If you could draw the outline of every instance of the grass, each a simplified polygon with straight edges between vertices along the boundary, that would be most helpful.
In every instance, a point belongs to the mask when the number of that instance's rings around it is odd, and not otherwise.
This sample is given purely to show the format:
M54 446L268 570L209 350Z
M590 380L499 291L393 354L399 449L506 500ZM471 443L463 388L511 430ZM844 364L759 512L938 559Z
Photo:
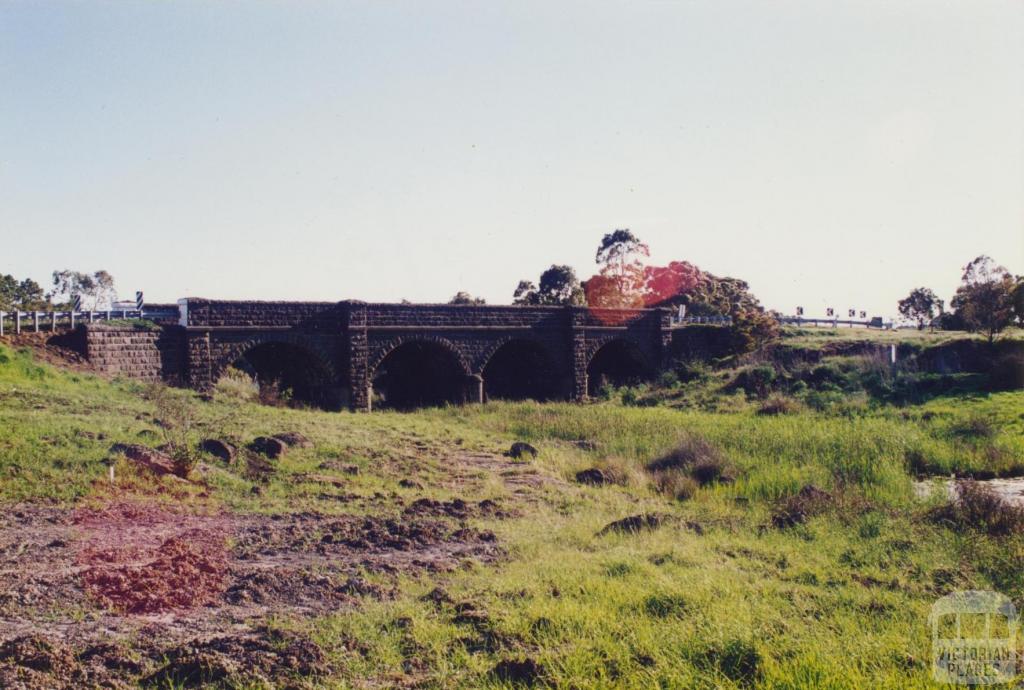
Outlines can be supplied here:
M963 339L987 340L987 336L977 333L970 333L963 331L933 331L929 329L920 330L911 328L904 328L891 330L839 327L787 326L782 329L782 341L784 345L792 347L814 348L837 342L861 341L880 344L915 344L921 346L937 345ZM997 337L1004 339L1019 340L1024 338L1024 328L1009 327Z
M295 430L315 440L315 448L290 451L258 498L239 469L213 462L207 490L177 492L119 468L129 480L124 491L240 512L335 511L341 504L319 498L332 488L295 479L332 459L360 467L347 491L452 497L443 484L447 457L457 448L499 452L518 439L538 446L537 471L553 478L519 519L476 521L496 534L509 555L502 563L450 573L400 577L398 598L315 618L273 620L273 626L307 631L328 652L337 675L318 681L326 688L420 682L425 687L508 688L492 671L498 661L532 659L550 686L590 688L935 688L930 678L929 607L939 596L958 589L996 589L1014 598L1024 597L1024 541L1019 533L991 536L985 526L931 519L937 505L915 498L912 475L924 466L932 474L977 471L1006 472L1024 460L1024 393L1017 391L940 397L907 406L850 403L851 392L838 392L857 412L796 405L782 414L758 414L762 400L724 391L718 372L708 372L693 380L691 395L719 399L717 408L630 407L615 400L590 405L503 403L399 413L344 414L265 407L220 392L207 402L187 391L171 391L194 409L192 441L211 435L243 443L258 435ZM35 362L30 353L0 346L0 504L49 499L71 505L108 495L105 461L114 442L158 442L158 409L145 386L61 371ZM687 487L688 501L661 494L644 467L694 438L735 472L735 482ZM777 507L810 483L836 497L826 509L789 528L771 526ZM673 519L658 530L596 536L608 522L641 512L664 513ZM594 465L614 468L622 482L594 488L571 482L576 472ZM483 613L473 624L458 617L459 601ZM440 585L456 604L423 598ZM397 483L411 475L427 488L409 492ZM497 495L505 489L495 479L484 490ZM582 450L574 441L593 440L596 450Z

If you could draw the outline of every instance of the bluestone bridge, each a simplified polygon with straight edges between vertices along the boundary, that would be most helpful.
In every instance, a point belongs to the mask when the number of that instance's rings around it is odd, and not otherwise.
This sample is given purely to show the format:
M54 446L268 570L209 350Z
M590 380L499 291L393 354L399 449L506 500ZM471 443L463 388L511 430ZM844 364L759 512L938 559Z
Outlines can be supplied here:
M356 301L330 302L223 301L189 298L178 301L181 360L180 373L184 383L198 390L209 390L233 365L266 380L279 380L297 396L328 407L368 410L378 404L401 408L443 403L482 402L490 398L583 400L603 383L643 377L657 371L667 359L672 337L670 309L633 310L602 310L564 306L480 306L364 303Z

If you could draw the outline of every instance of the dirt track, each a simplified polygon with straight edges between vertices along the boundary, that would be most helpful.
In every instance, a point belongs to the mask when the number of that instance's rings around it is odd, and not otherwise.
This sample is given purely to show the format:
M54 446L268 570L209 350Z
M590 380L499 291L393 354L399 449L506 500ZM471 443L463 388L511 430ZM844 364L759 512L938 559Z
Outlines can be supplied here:
M15 506L0 516L0 688L51 688L173 680L187 684L252 669L255 678L300 677L325 671L322 652L306 639L281 640L261 625L268 616L309 616L357 606L362 599L393 597L391 582L401 573L450 571L472 562L491 562L503 554L493 533L469 525L474 518L504 518L513 514L494 501L420 499L409 502L396 497L390 507L373 516L302 513L279 515L199 514L126 502L109 504L100 509ZM468 473L501 471L509 488L519 490L537 481L531 470L501 457L461 457L460 470ZM297 653L274 662L269 651L292 645ZM245 658L254 653L262 662Z

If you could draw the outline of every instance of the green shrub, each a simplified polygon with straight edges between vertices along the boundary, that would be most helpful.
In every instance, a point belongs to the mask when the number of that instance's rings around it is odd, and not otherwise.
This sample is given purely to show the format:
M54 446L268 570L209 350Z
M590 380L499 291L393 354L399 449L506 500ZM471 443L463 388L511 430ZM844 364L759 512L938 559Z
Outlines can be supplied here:
M707 363L701 360L678 361L674 368L674 372L680 382L686 383L706 380L711 373L711 369Z
M665 388L673 388L679 385L680 381L678 374L674 370L669 370L661 373L658 379L658 386Z
M773 387L778 376L775 368L769 365L758 365L743 369L738 374L732 385L736 388L742 389L749 395L754 395L760 398L766 398Z
M724 464L726 460L720 449L701 435L693 433L688 433L669 451L660 457L650 462L645 468L650 472L654 472L672 469L688 470L696 464L709 461Z
M780 395L772 395L759 407L758 414L771 416L789 414L793 414L799 410L799 405L791 399Z
M986 439L991 439L995 437L998 432L998 428L991 419L978 415L972 415L971 417L957 421L950 427L950 431L954 436L969 440Z
M234 367L228 367L214 386L216 391L232 399L247 402L254 402L259 400L260 388L257 382L245 372Z
M694 496L699 486L698 482L683 470L669 469L653 473L652 482L658 492L679 501L688 500Z

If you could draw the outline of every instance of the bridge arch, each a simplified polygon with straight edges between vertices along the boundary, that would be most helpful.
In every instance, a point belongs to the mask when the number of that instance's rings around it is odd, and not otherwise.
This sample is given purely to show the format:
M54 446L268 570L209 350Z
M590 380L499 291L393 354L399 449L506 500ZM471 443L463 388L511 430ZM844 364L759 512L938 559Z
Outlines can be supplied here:
M294 401L331 409L337 408L340 404L338 378L329 354L316 344L303 337L290 334L264 334L225 346L211 368L211 382L216 383L232 365L251 375L264 394L271 390L288 391Z
M549 346L535 338L512 337L501 340L490 348L481 359L481 372L485 400L499 399L518 400L532 399L542 401L567 397L565 379Z
M587 367L587 391L590 396L597 395L606 383L617 386L635 383L653 375L653 367L650 360L640 345L632 339L620 336L612 336L593 342L588 346L586 355Z
M479 379L473 376L467 359L456 345L443 337L405 336L393 339L382 345L370 363L367 377L372 397L372 406L403 410L420 407L462 403L479 398Z

